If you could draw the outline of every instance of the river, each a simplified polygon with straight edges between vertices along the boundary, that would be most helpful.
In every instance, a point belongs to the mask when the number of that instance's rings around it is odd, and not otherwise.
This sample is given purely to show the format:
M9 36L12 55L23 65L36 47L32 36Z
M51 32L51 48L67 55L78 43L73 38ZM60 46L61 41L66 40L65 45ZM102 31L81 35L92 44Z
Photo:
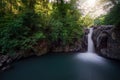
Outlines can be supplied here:
M62 53L51 53L38 57L32 57L15 62L12 64L13 68L7 71L1 73L0 76L0 80L120 80L120 62L118 61L108 59L100 56L95 53L94 52L94 46L91 37L92 33L92 29L90 29L90 33L88 35L88 51L85 53L74 53L70 54Z

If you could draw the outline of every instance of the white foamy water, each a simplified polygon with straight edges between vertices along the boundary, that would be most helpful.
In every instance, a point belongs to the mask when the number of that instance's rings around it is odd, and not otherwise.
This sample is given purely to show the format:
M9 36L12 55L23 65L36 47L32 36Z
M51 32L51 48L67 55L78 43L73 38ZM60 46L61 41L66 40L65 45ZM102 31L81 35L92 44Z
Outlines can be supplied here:
M88 51L86 52L94 52L94 46L92 38L93 28L91 28L89 29L88 40Z
M88 48L87 52L78 54L77 57L79 59L83 61L91 62L95 63L99 63L106 64L106 60L105 62L106 59L98 55L97 56L97 52L96 54L95 51L94 44L92 38L93 28L91 28L89 29L88 40Z

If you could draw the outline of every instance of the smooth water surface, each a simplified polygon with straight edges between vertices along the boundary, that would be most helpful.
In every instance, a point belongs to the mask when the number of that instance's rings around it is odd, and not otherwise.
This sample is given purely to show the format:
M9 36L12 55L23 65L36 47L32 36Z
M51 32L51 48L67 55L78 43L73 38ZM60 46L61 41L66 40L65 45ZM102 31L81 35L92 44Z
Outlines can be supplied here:
M80 54L78 54L76 53L67 55L63 54L50 54L39 57L33 57L19 61L13 64L14 67L11 69L0 74L0 80L120 80L120 63L118 62L106 59L103 58L94 54L81 53Z

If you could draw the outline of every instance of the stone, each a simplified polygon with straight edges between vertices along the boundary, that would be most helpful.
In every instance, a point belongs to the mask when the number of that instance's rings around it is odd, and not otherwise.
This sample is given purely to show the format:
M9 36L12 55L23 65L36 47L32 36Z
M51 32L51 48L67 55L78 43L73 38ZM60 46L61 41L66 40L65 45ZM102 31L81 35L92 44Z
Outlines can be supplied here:
M120 40L116 37L116 35L114 31L116 31L112 29L114 29L114 26L110 25L106 25L102 26L98 26L97 29L95 26L95 29L94 29L92 38L95 46L95 51L100 54L107 57L115 59L119 59L120 61L120 46L119 48L120 44Z
M7 64L12 63L12 59L10 57L6 62Z
M0 71L2 71L6 70L10 68L10 64L12 63L12 58L7 55L4 55L0 54Z
M0 63L0 67L4 66L2 65L4 64Z
M5 66L0 70L4 71L10 69L10 65L6 65L8 66Z
M33 46L33 50L35 54L35 55L40 56L44 54L48 53L49 49L48 42L45 40L40 40L37 44Z
M8 59L8 56L6 55L2 55L0 59L0 62L3 63Z

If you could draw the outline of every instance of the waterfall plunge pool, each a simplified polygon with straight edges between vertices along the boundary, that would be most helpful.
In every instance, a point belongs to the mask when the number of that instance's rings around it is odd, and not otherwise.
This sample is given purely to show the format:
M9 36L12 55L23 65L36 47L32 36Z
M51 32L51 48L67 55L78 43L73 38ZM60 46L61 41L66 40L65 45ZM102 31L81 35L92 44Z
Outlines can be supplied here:
M88 50L86 53L82 53L66 54L59 54L61 53L55 54L49 54L39 57L33 57L26 59L22 60L18 62L13 63L14 68L4 72L0 73L0 80L120 80L120 62L119 62L112 60L107 59L97 55L98 54L94 53L94 48L93 43L91 37L92 33L92 29L91 27L90 32L88 35Z
M13 68L9 70L2 73L0 73L0 80L120 80L120 63L112 60L106 59L95 54L82 53L68 54L56 54L52 53L54 54L49 54L39 57L33 57L16 62L12 64Z

